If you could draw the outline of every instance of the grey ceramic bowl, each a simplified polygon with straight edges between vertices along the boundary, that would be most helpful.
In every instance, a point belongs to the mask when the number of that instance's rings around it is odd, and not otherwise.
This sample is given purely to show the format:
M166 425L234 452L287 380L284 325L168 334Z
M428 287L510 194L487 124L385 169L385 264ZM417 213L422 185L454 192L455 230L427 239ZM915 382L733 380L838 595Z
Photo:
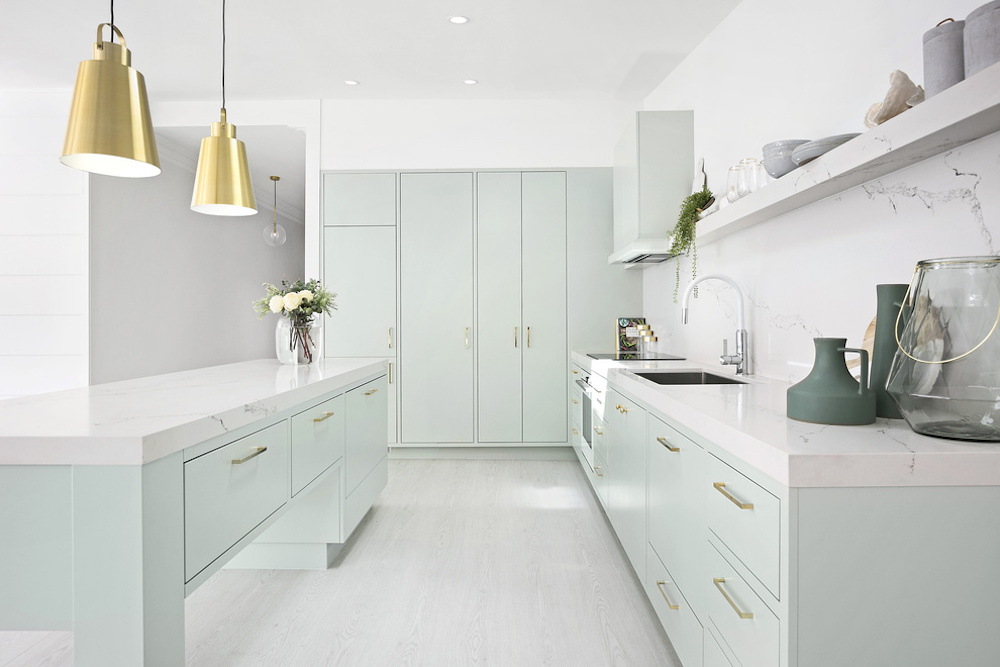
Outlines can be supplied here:
M791 156L793 161L799 166L803 165L843 144L859 135L859 133L849 133L824 138L803 144L795 148Z
M785 154L773 155L764 157L763 164L766 172L773 178L777 179L794 170L797 166L791 157L791 151Z
M789 153L796 147L802 144L808 143L809 140L787 139L785 140L778 140L764 145L762 149L764 157L787 151Z

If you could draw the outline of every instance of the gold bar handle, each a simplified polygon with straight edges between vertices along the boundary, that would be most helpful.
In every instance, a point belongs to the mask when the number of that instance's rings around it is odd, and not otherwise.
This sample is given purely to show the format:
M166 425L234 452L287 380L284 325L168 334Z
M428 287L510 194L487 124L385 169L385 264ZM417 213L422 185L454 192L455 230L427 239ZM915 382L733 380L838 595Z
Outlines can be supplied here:
M725 489L726 484L721 482L715 482L712 486L741 509L748 510L754 509L754 505L751 503L742 503L733 496L727 491Z
M679 605L671 603L667 596L665 591L664 586L667 582L664 580L658 580L656 584L662 596L666 602L669 609L674 610L679 610Z
M465 329L465 348L468 349L469 347L469 329L467 326Z
M231 462L232 464L237 465L242 464L258 456L267 451L267 447L258 447L255 452L241 459L232 459Z
M666 438L662 437L657 437L656 440L667 449L672 452L679 452L681 448L671 446Z
M518 328L516 325L514 328L514 347L517 348L518 346Z
M570 371L574 374L579 374L579 371L573 369Z
M331 417L335 414L332 410L328 412L324 412L322 417L318 418L314 418L313 422L321 422Z
M603 436L603 432L598 429L597 427L593 427L593 430L599 435Z
M596 475L600 477L603 477L604 475L598 471L602 469L602 466L594 466L593 469Z
M575 405L579 404L579 401L575 400L577 399L572 399L572 403Z
M377 388L375 389L371 389L373 390L364 393L365 396L370 396L376 393L377 392Z
M754 617L753 613L741 611L730 596L725 591L722 586L725 582L725 578L713 578L713 583L741 619L753 619Z
M578 429L574 428L572 428L572 433L575 435L579 435L579 433Z
M393 338L393 328L389 326L388 331L388 348L392 350L393 344L392 340Z

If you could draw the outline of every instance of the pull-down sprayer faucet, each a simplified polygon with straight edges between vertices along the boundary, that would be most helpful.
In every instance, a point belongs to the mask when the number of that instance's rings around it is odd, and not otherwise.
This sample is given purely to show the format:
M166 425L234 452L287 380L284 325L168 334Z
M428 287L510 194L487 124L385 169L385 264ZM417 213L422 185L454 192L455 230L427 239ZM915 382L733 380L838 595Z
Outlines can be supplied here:
M719 360L722 365L736 365L736 375L747 375L748 357L748 335L745 327L744 310L744 293L738 284L730 277L720 274L708 274L696 278L687 286L681 302L682 310L682 324L688 324L688 302L695 286L700 282L711 279L718 279L728 284L737 293L737 316L736 349L734 355L728 355L728 341L723 339L723 353Z

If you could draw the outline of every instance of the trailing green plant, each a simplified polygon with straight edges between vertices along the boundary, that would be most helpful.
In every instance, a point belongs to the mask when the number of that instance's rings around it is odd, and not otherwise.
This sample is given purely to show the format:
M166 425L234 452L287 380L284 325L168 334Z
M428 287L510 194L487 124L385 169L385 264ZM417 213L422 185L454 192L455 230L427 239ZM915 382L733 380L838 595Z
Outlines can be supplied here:
M670 251L672 255L679 257L676 263L676 280L673 299L676 304L680 282L680 262L679 255L684 254L690 255L692 260L692 279L697 278L697 260L696 227L699 214L713 203L715 197L705 184L703 189L692 194L685 198L681 204L679 218L671 234L672 240Z

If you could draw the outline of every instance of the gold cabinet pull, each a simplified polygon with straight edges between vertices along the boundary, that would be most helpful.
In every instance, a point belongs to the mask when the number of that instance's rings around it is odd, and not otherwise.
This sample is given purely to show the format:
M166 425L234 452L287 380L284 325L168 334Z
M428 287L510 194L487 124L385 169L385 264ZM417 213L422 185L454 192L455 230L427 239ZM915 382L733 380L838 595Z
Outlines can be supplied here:
M576 370L574 369L570 371L574 374L578 374L579 372Z
M392 340L393 338L393 328L389 326L388 331L388 348L392 350L393 344Z
M681 448L671 446L669 442L666 438L662 437L657 437L656 440L667 449L672 452L679 452Z
M467 326L465 329L465 348L468 349L469 347L469 329Z
M574 428L572 428L572 433L576 435L579 435L579 433L578 429Z
M753 613L741 611L730 596L725 591L722 586L725 582L725 578L713 578L713 583L741 619L753 619L754 617Z
M725 488L726 484L721 482L715 482L712 486L741 509L746 510L752 510L755 506L751 503L742 503L729 493Z
M671 603L667 596L665 591L664 586L667 582L664 580L658 580L656 584L662 596L666 602L669 609L674 610L679 610L679 605Z
M530 327L526 327L526 344L529 349L530 347Z
M377 388L376 388L364 393L365 396L370 396L376 393L377 392Z
M516 325L514 328L514 347L517 348L518 346L518 328Z
M605 476L601 473L597 471L602 470L602 466L594 466L593 470L597 476L601 477Z
M577 399L572 399L572 403L575 405L579 404L579 401L575 400Z
M603 436L603 432L598 429L597 427L593 427L593 429L597 435L599 435Z
M267 451L267 447L258 447L253 453L241 459L232 459L231 462L232 464L237 465L242 464L258 456Z
M336 413L332 411L328 411L330 412L324 412L322 417L313 419L314 422L321 422L331 417Z

